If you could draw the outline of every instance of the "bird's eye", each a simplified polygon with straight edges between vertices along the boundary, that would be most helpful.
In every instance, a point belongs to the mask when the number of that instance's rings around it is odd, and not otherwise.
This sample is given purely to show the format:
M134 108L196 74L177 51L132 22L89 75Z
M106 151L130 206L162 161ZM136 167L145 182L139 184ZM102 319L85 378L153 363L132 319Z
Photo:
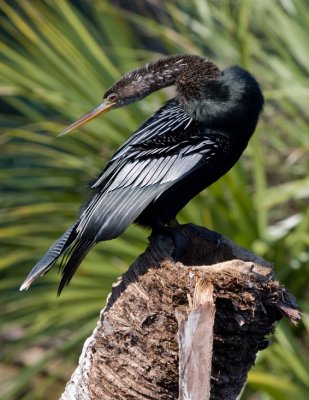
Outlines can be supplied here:
M119 99L118 98L117 94L113 93L111 94L107 97L108 102L109 101L111 102L115 102Z

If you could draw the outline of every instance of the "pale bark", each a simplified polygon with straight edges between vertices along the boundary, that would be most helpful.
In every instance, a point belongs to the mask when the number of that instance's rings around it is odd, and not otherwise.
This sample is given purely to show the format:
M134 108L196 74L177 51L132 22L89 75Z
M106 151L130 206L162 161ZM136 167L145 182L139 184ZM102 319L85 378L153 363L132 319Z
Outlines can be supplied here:
M162 235L152 237L149 247L134 263L113 288L106 307L102 310L99 321L91 337L86 342L78 365L60 400L101 400L134 399L147 400L176 399L209 400L235 400L246 380L247 374L254 362L257 352L267 347L269 334L273 332L276 324L283 316L287 316L293 324L298 322L300 316L293 298L275 279L271 264L233 243L225 237L221 237L219 243L208 239L209 232L202 228L189 225L175 228L180 239L176 241ZM175 261L175 253L179 259ZM180 344L180 358L178 340Z
M198 279L195 289L192 306L189 307L189 312L185 319L179 319L179 326L178 339L179 345L179 400L209 400L211 392L211 373L213 349L213 331L216 310L213 293L215 287L205 279Z

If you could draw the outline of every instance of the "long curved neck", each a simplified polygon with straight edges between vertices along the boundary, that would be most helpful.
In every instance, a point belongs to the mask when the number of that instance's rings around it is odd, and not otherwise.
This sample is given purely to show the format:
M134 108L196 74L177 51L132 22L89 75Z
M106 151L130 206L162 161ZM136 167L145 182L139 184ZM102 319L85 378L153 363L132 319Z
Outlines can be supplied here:
M214 72L217 77L219 69L212 63L205 58L195 55L177 55L161 59L154 63L148 64L144 67L132 71L126 74L105 93L104 97L111 93L121 93L123 100L121 106L141 99L153 92L169 86L177 85L178 80L184 75L191 75L193 70L197 74L201 74L207 79L208 76L213 78Z
M149 94L152 92L175 84L178 78L182 73L186 69L194 64L203 64L208 61L202 57L194 55L177 55L164 58L133 71L123 77L131 80L132 85L138 85L140 89L144 89L145 93Z

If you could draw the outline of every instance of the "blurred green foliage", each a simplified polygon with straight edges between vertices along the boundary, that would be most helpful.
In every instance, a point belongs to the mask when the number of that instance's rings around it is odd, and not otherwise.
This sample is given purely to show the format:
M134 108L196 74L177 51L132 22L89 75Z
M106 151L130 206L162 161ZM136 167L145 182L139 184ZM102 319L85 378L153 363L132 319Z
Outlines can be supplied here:
M86 259L69 288L57 300L56 290L59 277L55 270L36 282L28 293L19 293L18 288L29 270L55 240L75 219L78 208L88 191L88 184L99 172L113 152L143 120L154 112L171 93L167 91L155 93L142 102L114 112L61 139L55 136L69 123L99 103L103 92L126 71L167 54L182 53L198 53L209 57L222 67L237 63L250 70L262 85L266 99L265 110L257 131L241 161L222 179L192 201L180 215L181 222L192 222L218 231L274 263L278 277L295 295L304 315L302 325L292 330L288 323L281 323L270 347L259 355L240 399L263 400L307 399L309 390L308 363L308 348L305 341L309 326L308 311L309 234L308 121L309 90L308 85L309 59L306 29L309 25L308 1L304 0L260 1L204 0L156 2L154 18L150 12L126 11L105 0L55 1L5 0L0 2L0 147L1 207L0 214L1 359L0 374L4 381L0 389L1 399L55 399L61 392L77 361L83 341L92 331L105 298L115 280L146 246L148 232L133 226L120 238L97 246Z

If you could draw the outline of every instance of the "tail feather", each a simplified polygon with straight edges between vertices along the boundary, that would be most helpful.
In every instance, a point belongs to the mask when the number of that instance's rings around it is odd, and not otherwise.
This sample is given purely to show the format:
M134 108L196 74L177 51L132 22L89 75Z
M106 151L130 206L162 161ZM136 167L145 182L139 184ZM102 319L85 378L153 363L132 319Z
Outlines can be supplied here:
M69 251L68 256L68 261L64 261L64 266L62 272L62 277L59 286L57 294L60 295L64 287L68 285L79 266L94 244L93 240L85 239L81 238L76 241Z
M75 229L77 224L75 224L69 228L50 248L38 263L34 266L21 286L19 290L27 290L30 286L34 280L48 272L57 260L70 246L76 238L77 234Z

